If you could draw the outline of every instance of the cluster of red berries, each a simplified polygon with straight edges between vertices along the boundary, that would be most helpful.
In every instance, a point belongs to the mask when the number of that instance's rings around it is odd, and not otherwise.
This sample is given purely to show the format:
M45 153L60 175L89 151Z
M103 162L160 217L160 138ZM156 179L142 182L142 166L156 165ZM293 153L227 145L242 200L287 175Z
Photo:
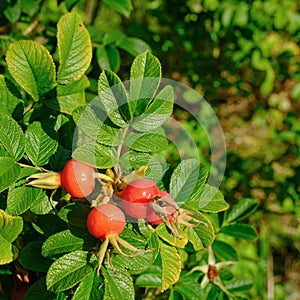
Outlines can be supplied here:
M190 216L192 212L179 208L177 204L171 196L166 192L159 189L155 182L149 179L143 178L136 179L126 184L124 188L120 191L113 191L114 179L106 175L96 172L93 167L72 159L67 162L64 168L60 173L52 172L35 174L29 177L29 179L36 179L25 185L27 185L44 188L50 188L54 189L62 187L73 197L78 198L83 198L92 194L95 188L95 178L105 179L110 187L112 201L105 201L93 208L90 212L87 218L87 228L90 234L96 238L102 240L98 255L99 264L98 271L99 272L108 247L109 242L122 256L132 257L146 251L151 251L154 249L146 250L137 249L118 236L122 233L126 223L126 218L124 212L131 218L139 219L143 219L154 225L165 223L177 237L179 225L192 226L197 225L197 220ZM134 252L134 254L128 255L123 252L120 245ZM191 220L195 224L190 224Z

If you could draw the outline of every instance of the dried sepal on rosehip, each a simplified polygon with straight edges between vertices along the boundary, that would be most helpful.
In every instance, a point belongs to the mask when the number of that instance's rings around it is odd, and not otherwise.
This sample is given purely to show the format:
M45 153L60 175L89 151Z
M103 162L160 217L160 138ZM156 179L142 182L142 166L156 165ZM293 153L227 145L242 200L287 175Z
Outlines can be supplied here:
M191 211L178 207L178 205L172 197L167 192L159 190L159 195L152 200L148 209L146 219L148 222L154 225L158 225L164 223L171 231L175 237L181 237L179 233L181 226L188 227L195 227L202 223L208 226L204 222L194 217L195 213Z
M110 243L118 253L123 256L128 257L134 257L141 254L141 253L153 251L153 249L139 249L133 246L118 236L121 234L124 228L126 223L124 214L122 210L113 204L107 203L94 208L90 212L87 219L87 227L90 234L96 238L102 240L102 243L99 250L98 255L98 263L97 274L99 275L102 264L105 256L109 256L108 247ZM121 246L133 252L132 254L127 254L123 252L120 246Z

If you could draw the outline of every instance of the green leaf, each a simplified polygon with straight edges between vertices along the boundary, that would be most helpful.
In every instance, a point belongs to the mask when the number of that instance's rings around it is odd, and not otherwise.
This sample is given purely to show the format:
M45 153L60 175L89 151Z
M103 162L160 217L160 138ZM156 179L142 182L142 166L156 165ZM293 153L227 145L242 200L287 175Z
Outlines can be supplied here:
M50 200L47 195L45 191L42 191L41 195L40 196L35 198L30 207L31 212L32 212L38 215L43 215L49 213L53 208L51 204Z
M233 280L229 282L225 285L226 289L230 291L231 292L241 292L249 290L253 287L253 281L250 279L246 278L244 279L239 279Z
M116 160L117 154L114 148L104 146L97 143L87 143L80 146L73 152L72 157L77 160L94 166L101 169L110 168L114 166L116 162Z
M209 218L204 214L198 212L198 213L192 216L203 222L198 225L194 227L187 228L187 237L189 240L193 245L195 250L199 250L203 248L204 247L208 247L211 245L215 238L215 233L214 228Z
M113 123L120 127L127 125L126 121L130 120L132 116L128 102L127 95L125 88L119 77L113 72L109 70L105 70L100 74L98 82L98 92L101 102L105 108L108 116Z
M20 106L20 110L23 114L23 107L22 100L17 98L14 94L12 94L8 87L4 76L0 74L0 110L5 113L9 115L13 115Z
M11 216L2 210L0 210L0 254L1 252L0 260L0 264L6 264L11 262L16 258L15 255L15 251L12 244L11 244L18 236L22 231L23 227L23 221L21 217L15 217Z
M58 146L58 137L56 131L50 127L46 125L39 122L34 122L28 126L25 135L26 140L25 143L25 150L28 157L35 166L41 166L46 165L49 161L50 157L54 154Z
M57 292L66 290L73 287L81 281L93 271L93 269L90 263L91 258L89 253L85 251L78 250L67 254L61 257L54 262L50 267L47 274L46 279L47 289L51 291Z
M179 279L179 278L181 271L181 258L176 248L172 246L167 245L162 242L160 242L160 252L162 264L162 283L161 287L163 291L168 289L171 285L175 284Z
M76 110L73 114L73 118L74 118L78 128L85 134L94 141L96 141L101 144L109 146L117 146L121 143L122 139L122 131L120 128L116 128L102 122L103 116L90 106L87 107Z
M205 294L198 281L199 279L199 275L195 273L191 274L187 275L189 276L182 275L179 280L177 284L174 286L174 290L181 294L184 298L185 299L193 300L206 299L210 299L205 297Z
M19 215L23 213L29 209L33 205L41 201L44 201L44 198L47 197L44 190L36 188L30 187L26 187L23 186L9 190L7 201L7 206L6 211L11 214L14 215Z
M227 209L228 209L229 205L224 199L223 195L216 187L206 184L204 189L199 198L199 208L201 211L215 213L223 211Z
M188 198L193 197L198 199L197 197L199 193L202 189L205 183L207 176L207 171L202 164L201 166L198 160L194 159L189 159L181 161L181 162L174 171L171 177L170 184L170 193L176 202L185 202Z
M156 227L155 231L158 236L165 241L169 243L169 244L178 248L184 248L186 245L188 241L186 238L178 238L173 235L174 234L169 233L165 224L160 224L160 225ZM182 233L181 231L180 234Z
M34 41L28 40L21 40L11 44L7 52L6 57L7 66L10 73L15 80L27 93L31 95L34 100L38 101L39 97L52 89L55 84L55 66L52 58L48 50L43 46Z
M77 13L67 13L61 17L57 25L57 35L59 59L60 64L58 69L57 78L59 84L68 84L81 78L84 74L90 65L92 56L92 46L89 34L80 17Z
M94 273L92 273L86 277L81 281L72 298L72 300L96 300L103 299L104 293L104 291L102 287L103 283L102 277L97 276L96 277Z
M65 300L67 296L63 296L61 293L56 294L47 290L46 283L46 278L42 277L31 286L27 291L23 299L24 300Z
M7 188L17 180L21 169L19 165L15 163L14 159L9 157L0 157L0 192L1 192Z
M23 248L20 255L19 260L22 266L29 270L37 272L47 272L48 269L52 262L52 260L43 256L42 256L41 252L42 242L40 241L31 241Z
M226 220L228 223L238 221L243 219L250 215L257 209L258 205L257 201L253 199L247 198L243 198L245 199L240 200L238 204L236 204L228 214L226 218Z
M62 113L70 114L71 115L74 110L78 107L86 105L85 96L84 90L90 85L88 78L86 76L82 76L78 81L73 82L69 84L58 84L56 88L56 93L55 97L51 98L45 98L44 103L49 107Z
M218 257L220 257L224 260L231 261L237 261L238 259L237 252L234 247L233 247L229 244L222 241L216 240L215 240L212 245L212 247Z
M58 213L59 217L70 225L74 227L81 228L86 228L86 220L88 215L90 211L90 207L87 205L79 203L71 203L62 207Z
M131 274L136 274L140 273L150 267L153 263L157 256L159 247L158 242L156 236L152 234L151 239L145 239L145 237L135 232L131 229L125 228L120 237L129 242L133 246L139 249L155 249L152 251L139 254L138 256L129 258L118 255L114 256L112 261L112 265L116 267L124 268ZM128 252L129 255L133 253L124 249L124 252Z
M20 1L12 2L8 1L11 3L4 11L4 14L7 19L8 19L11 24L16 23L19 19L21 15L21 3Z
M132 108L136 107L136 111L135 115L137 116L143 113L148 105L150 103L156 92L160 83L161 73L161 66L159 60L153 55L148 51L147 51L137 56L133 62L130 73L130 99Z
M113 268L109 267L105 268L101 268L104 277L105 289L104 300L118 299L127 300L134 300L134 295L135 295L133 282L132 278L129 274L125 269L117 268Z
M160 288L162 284L162 271L161 267L156 265L152 265L143 273L139 276L137 278L135 282L135 285L139 287L152 288Z
M131 0L104 0L104 3L109 6L115 10L119 13L123 15L128 18L129 17L131 12L133 9L133 8Z
M95 239L92 238L86 230L72 228L72 229L65 230L57 233L51 236L43 243L42 250L42 255L46 257L56 256L55 255L74 251L79 250L90 250L95 244Z
M144 41L138 38L130 37L124 37L117 42L116 45L130 54L135 57L136 56L148 50L151 50L149 45Z
M121 156L120 164L122 170L127 171L137 170L139 167L147 165L148 167L146 171L146 176L144 177L154 180L155 182L159 182L161 180L167 169L167 165L164 158L158 154L152 154L130 150Z
M146 109L142 115L137 117L133 120L132 127L138 131L148 131L156 128L162 125L166 121L167 121L173 112L174 94L173 88L170 86L165 86L161 91Z
M97 60L99 67L103 70L111 70L114 72L118 72L120 68L121 62L120 54L116 47L112 45L99 45L96 52Z
M154 132L140 133L132 132L126 137L124 142L126 146L127 146L134 150L144 152L159 152L165 150L168 146L168 141L163 131L152 131Z
M230 225L224 226L221 230L222 233L226 234L238 239L244 239L249 241L253 241L256 240L257 236L257 233L255 229L251 226L247 224L232 224Z
M13 157L16 161L20 160L23 156L24 154L24 150L25 140L23 132L21 128L15 120L9 116L1 112L0 113L0 142L4 147L11 157Z

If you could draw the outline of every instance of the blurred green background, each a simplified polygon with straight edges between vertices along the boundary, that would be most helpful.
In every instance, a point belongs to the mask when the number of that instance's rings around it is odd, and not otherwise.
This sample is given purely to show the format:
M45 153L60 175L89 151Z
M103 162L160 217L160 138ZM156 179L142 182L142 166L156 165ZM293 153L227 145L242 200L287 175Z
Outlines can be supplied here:
M52 54L56 56L56 24L61 15L69 11L77 11L82 17L90 32L94 48L94 58L88 74L91 84L87 92L88 100L96 95L96 80L102 68L109 68L117 72L123 79L127 78L130 65L135 55L150 47L163 65L163 77L173 79L192 87L208 101L217 114L225 135L227 147L227 165L221 189L229 203L234 204L244 198L253 198L259 202L259 209L246 220L256 227L260 237L255 243L230 241L237 249L240 261L236 268L236 273L253 279L255 284L250 292L252 299L300 299L300 202L299 197L300 159L300 80L300 24L299 1L295 0L239 0L176 0L135 1L131 1L61 0L0 0L0 73L6 73L5 54L10 43L17 39L34 39L46 46ZM209 152L207 139L203 138L194 119L178 108L173 114L190 133L198 146L204 154Z

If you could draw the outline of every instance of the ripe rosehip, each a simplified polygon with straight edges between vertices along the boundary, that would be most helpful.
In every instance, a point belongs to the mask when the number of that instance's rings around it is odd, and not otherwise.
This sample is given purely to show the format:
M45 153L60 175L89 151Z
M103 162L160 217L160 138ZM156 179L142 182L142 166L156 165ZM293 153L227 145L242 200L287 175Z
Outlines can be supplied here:
M70 195L77 198L81 198L86 197L92 193L95 187L95 179L94 177L95 171L93 167L81 162L80 162L73 159L69 160L60 174L61 182L61 186L65 188Z
M118 235L122 232L125 226L125 216L122 210L116 206L112 204L103 204L99 206L92 209L89 214L87 220L87 227L90 234L96 238L105 240L109 236Z
M125 210L128 215L134 218L145 218L147 214L147 210L149 206L149 202L151 202L155 196L159 195L159 190L155 182L149 179L142 178L133 181L128 184L123 191L122 196L122 200L123 206Z

